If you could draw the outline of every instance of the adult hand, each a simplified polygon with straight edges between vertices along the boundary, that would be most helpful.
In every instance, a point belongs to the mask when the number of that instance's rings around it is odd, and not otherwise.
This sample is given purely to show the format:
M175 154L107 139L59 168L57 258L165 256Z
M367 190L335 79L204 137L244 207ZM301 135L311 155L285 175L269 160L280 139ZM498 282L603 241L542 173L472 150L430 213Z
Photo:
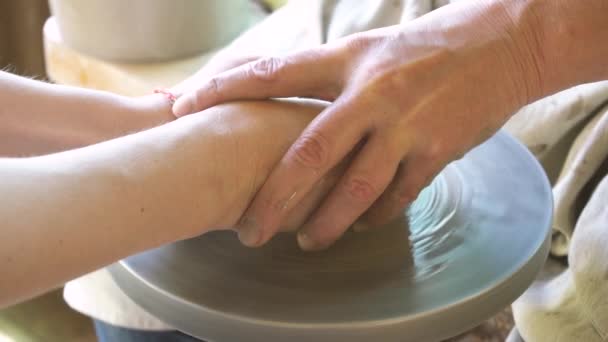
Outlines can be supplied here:
M306 126L325 106L311 101L256 101L254 102L242 102L216 106L194 116L180 120L189 132L179 148L162 159L179 174L187 170L195 173L202 152L213 153L212 157L205 160L204 169L213 164L213 176L204 177L198 176L205 184L211 184L206 189L188 190L192 197L179 198L171 201L183 209L191 208L197 211L185 215L182 209L170 211L188 217L195 223L189 231L188 237L196 236L209 230L224 229L234 229L257 191L268 177L273 168ZM333 186L343 171L345 163L341 163L327 174L301 201L299 206L288 214L281 227L281 231L293 231L302 225ZM204 210L183 201L196 201L195 193L214 193L214 201ZM197 185L189 183L187 177L175 175L170 178L184 178L188 187L198 189ZM172 188L176 187L176 183L169 183Z
M226 58L222 52L220 52L212 58L201 68L198 71L171 88L172 93L178 96L194 89L197 89L200 84L205 82L212 77L220 73L237 67L256 60L260 58L259 56L239 56Z
M350 153L357 154L343 176L298 234L299 245L306 250L324 249L341 236L365 211L370 210L360 219L368 225L378 225L400 213L445 165L488 138L519 108L539 95L543 63L539 53L537 37L529 24L530 13L524 1L475 1L449 5L405 25L384 28L355 35L312 49L279 58L263 58L222 73L202 83L196 91L184 94L174 105L174 114L180 116L231 100L302 96L334 101L331 105L313 120L276 166L245 214L239 236L246 245L255 246L263 244L277 232L286 216L330 170Z

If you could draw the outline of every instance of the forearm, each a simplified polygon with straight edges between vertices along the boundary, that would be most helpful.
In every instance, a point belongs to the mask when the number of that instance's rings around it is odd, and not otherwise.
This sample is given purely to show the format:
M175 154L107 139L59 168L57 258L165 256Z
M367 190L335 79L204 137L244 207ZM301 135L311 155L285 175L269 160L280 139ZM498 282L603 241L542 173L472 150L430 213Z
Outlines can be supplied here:
M141 251L179 240L194 237L214 229L228 229L234 226L271 170L306 125L323 108L318 104L261 101L218 106L197 115L190 116L152 129L87 147L35 158L0 159L0 194L5 199L0 209L0 276L0 307L14 303L60 285L66 281ZM306 210L314 210L316 203L311 200L308 205L300 206ZM304 219L306 212L295 215ZM332 186L333 182L325 181L326 186Z
M44 154L88 145L155 126L170 119L168 103L159 95L145 98L133 99L105 92L50 84L0 72L0 135L2 139L0 146L0 156L27 156Z
M42 157L0 160L0 193L4 199L0 208L1 225L0 230L0 307L17 302L57 286L68 280L140 251L188 237L185 232L191 232L198 228L202 231L212 225L214 203L219 196L213 172L215 156L222 153L205 148L195 148L188 140L194 137L191 130L199 127L176 122L159 128L81 149ZM213 142L195 145L217 147L225 146L221 139L212 139L213 133L200 129L196 134L206 134ZM184 167L183 160L191 160L189 167Z

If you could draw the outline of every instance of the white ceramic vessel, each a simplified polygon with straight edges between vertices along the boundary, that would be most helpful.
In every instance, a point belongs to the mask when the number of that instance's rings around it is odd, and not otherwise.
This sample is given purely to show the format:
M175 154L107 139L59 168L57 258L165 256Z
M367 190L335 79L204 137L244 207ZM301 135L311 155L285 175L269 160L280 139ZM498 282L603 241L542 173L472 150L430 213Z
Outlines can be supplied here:
M62 37L68 45L77 50L98 58L115 61L138 62L161 61L184 57L198 53L219 48L234 38L253 23L261 14L250 0L49 0L51 11L56 18Z

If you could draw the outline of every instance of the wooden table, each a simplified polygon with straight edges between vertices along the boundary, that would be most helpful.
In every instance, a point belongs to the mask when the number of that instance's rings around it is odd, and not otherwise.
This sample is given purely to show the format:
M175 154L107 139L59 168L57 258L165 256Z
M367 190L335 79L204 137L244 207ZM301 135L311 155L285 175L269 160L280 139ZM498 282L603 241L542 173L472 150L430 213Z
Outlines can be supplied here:
M47 73L50 79L56 83L102 90L130 96L135 96L149 94L155 87L167 87L175 84L184 79L202 67L214 53L213 52L175 61L160 63L130 64L106 62L80 53L69 47L63 42L54 18L50 18L46 23L43 30L44 34L44 48Z

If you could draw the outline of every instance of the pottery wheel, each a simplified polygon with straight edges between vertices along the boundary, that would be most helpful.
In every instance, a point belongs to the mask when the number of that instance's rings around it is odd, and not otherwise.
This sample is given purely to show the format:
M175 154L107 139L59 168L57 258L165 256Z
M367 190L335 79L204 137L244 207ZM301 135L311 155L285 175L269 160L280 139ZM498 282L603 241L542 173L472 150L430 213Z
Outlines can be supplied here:
M550 242L551 190L542 170L526 149L505 133L500 133L446 168L419 196L402 218L389 225L364 233L349 233L333 247L322 253L303 253L298 248L293 235L283 234L276 237L266 246L258 249L242 248L233 232L218 232L145 252L126 259L111 267L114 278L127 295L149 312L184 332L208 341L225 342L244 341L433 341L453 336L485 320L511 303L530 285L546 258Z

